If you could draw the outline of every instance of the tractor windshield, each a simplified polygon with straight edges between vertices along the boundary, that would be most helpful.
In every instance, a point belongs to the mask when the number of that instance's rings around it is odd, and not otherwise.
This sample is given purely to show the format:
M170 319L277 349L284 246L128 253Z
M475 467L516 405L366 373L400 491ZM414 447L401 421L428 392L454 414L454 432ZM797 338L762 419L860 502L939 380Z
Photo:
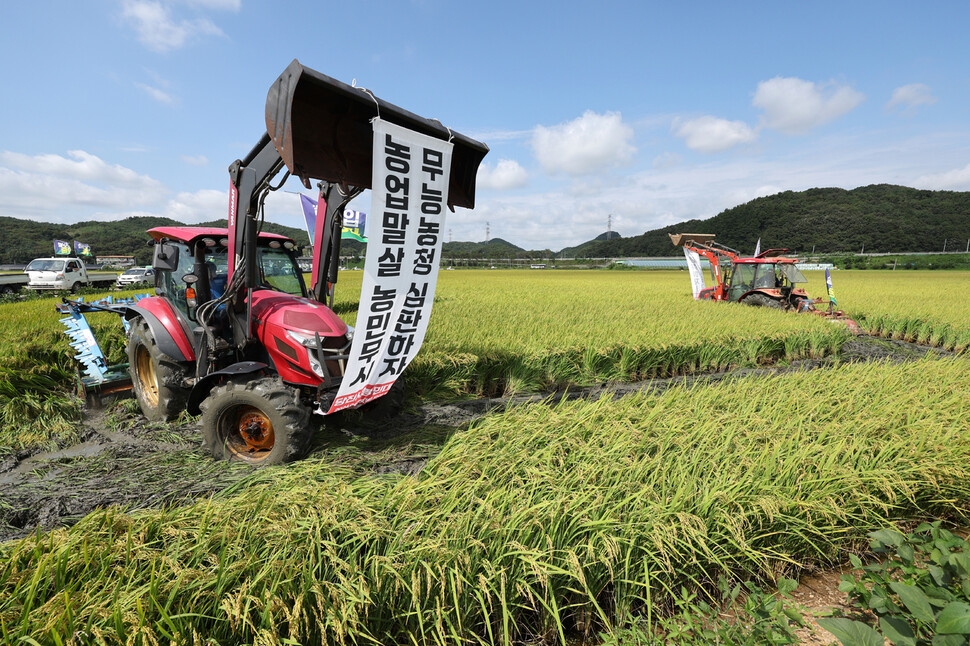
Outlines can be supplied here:
M279 291L298 296L306 296L302 273L289 252L284 249L279 249L259 247L258 254L261 276L261 282L266 286Z
M797 267L793 264L779 264L778 267L779 271L791 284L800 283L807 283L807 280Z

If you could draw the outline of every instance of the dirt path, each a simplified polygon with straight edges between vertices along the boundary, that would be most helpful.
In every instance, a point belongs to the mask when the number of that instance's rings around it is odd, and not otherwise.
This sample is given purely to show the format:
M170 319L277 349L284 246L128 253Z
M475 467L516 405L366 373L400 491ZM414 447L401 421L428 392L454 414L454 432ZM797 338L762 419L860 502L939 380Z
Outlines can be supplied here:
M148 424L130 399L100 411L84 411L82 442L53 452L13 455L0 462L0 542L23 537L38 529L68 526L95 509L112 505L148 508L209 496L254 475L249 466L212 460L201 448L201 432L196 419L182 424ZM369 429L352 415L326 420L310 454L347 463L361 473L418 473L455 430L484 415L518 405L546 400L616 397L643 390L659 392L676 385L713 382L793 371L826 368L841 362L878 360L911 361L929 355L942 356L950 353L903 342L860 337L847 343L838 356L783 365L623 384L609 384L549 393L419 405L379 429Z

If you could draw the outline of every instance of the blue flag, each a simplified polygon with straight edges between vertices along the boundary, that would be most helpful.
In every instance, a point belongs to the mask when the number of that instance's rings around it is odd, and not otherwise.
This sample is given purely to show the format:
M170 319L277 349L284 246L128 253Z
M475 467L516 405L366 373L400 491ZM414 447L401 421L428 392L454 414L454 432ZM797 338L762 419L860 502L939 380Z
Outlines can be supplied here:
M827 292L830 303L834 306L837 306L837 301L835 295L831 277L829 269L825 270Z
M90 245L76 241L74 241L74 250L76 255L89 257L92 256Z
M54 250L55 255L70 255L71 251L71 244L65 241L58 240L54 239Z
M316 220L316 205L312 199L306 196L301 194L300 197L310 243L310 245L314 245L314 235Z

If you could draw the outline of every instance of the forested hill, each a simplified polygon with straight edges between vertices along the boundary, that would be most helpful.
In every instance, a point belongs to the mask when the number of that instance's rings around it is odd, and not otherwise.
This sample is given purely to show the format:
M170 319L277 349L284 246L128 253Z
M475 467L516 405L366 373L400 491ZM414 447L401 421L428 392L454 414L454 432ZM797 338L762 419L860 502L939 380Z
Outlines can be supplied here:
M151 262L151 249L147 244L149 237L145 231L158 226L183 226L180 222L168 218L154 217L133 217L117 221L87 221L74 224L60 224L37 222L8 217L0 217L0 264L25 264L35 257L53 256L53 240L79 241L90 245L95 255L136 255L136 263L144 265ZM263 230L290 236L300 245L308 245L308 234L303 230L266 222ZM226 227L227 223L225 219L192 226L209 226Z
M583 249L581 257L669 256L681 253L671 245L668 233L715 233L718 242L746 253L752 253L760 237L762 250L773 248L787 248L797 253L810 253L814 246L816 253L860 252L864 246L866 252L940 252L947 240L947 250L964 250L970 238L970 192L920 190L894 185L872 185L854 189L820 188L798 192L788 191L754 200L727 210L707 220L691 220L628 238L621 238L592 244Z
M873 185L850 190L826 188L796 192L788 191L749 202L727 210L707 220L691 220L628 238L617 237L589 242L571 249L577 257L672 256L680 253L671 244L667 233L715 233L717 241L746 253L752 253L760 237L762 249L787 248L796 253L810 253L814 247L817 254L866 252L940 252L946 239L948 250L966 250L970 233L970 192L930 191L891 185ZM33 258L53 255L53 239L88 243L96 255L135 255L138 264L148 264L152 258L145 231L153 227L180 225L174 219L155 217L135 217L109 222L90 221L67 225L0 217L0 264L26 263ZM509 242L495 238L486 243L444 243L444 255L452 257L531 257L535 252L527 252ZM290 235L300 246L309 244L305 230L266 223L263 230ZM365 245L345 239L344 252L359 252ZM202 226L226 226L225 219ZM554 255L546 249L543 255Z

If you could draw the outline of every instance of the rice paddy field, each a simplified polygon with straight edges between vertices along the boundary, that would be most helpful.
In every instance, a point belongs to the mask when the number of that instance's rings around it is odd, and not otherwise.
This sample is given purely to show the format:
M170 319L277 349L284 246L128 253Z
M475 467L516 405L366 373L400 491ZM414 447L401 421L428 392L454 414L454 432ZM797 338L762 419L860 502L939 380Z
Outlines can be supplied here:
M936 346L941 351L916 360L849 362L841 352L851 337L844 327L813 316L691 300L686 272L522 271L442 271L429 333L420 355L406 372L412 417L428 407L599 385L666 380L667 386L610 397L548 398L497 409L455 426L428 425L369 452L368 440L338 441L322 434L309 458L295 464L243 472L205 495L160 505L95 510L69 525L0 544L0 642L48 644L409 644L605 643L633 627L650 644L652 629L685 593L711 595L720 579L769 587L780 578L839 564L864 549L869 530L939 519L965 527L970 513L970 307L963 298L970 276L962 272L836 272L838 304L872 335ZM0 304L0 458L17 463L24 455L75 444L85 412L70 394L71 358L50 300ZM197 446L165 455L172 475L213 468ZM353 323L360 274L342 272L336 311ZM381 468L391 454L422 458L409 473ZM119 359L125 340L116 332L107 349ZM823 276L811 274L810 294L824 295ZM174 438L179 429L159 427L145 431ZM715 380L677 378L712 373L729 375ZM108 414L126 420L125 402Z

